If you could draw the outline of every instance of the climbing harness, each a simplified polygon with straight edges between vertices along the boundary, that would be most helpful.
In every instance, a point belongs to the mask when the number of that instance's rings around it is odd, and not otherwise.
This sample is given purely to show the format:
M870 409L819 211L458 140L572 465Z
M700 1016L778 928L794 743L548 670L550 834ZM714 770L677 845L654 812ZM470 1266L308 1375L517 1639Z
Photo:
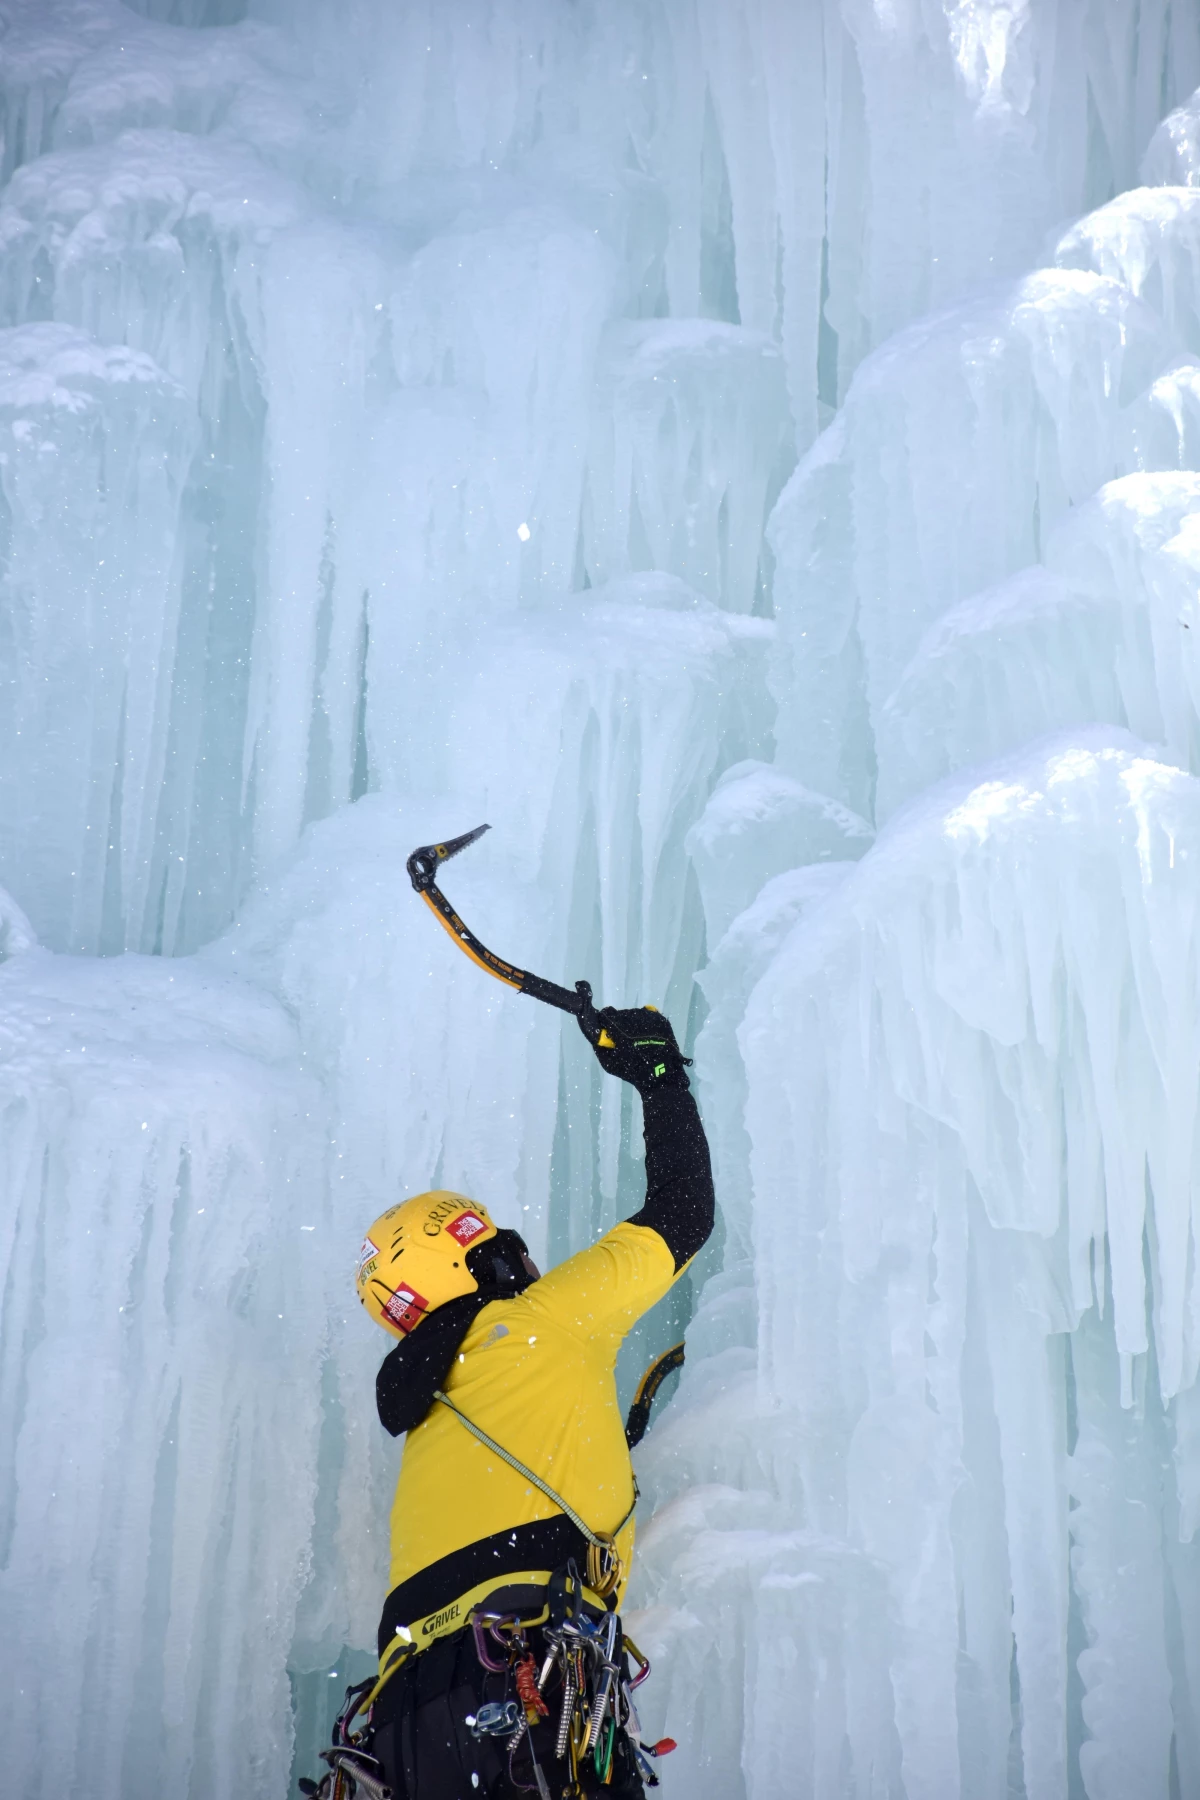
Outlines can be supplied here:
M434 1398L449 1409L476 1438L516 1472L526 1478L566 1516L587 1541L587 1583L603 1599L619 1585L623 1571L621 1561L615 1547L616 1539L632 1517L637 1505L638 1491L635 1478L632 1503L624 1518L611 1534L601 1534L593 1531L567 1501L525 1464L502 1446L459 1409L441 1389L435 1389Z
M623 1629L619 1614L608 1609L580 1576L573 1561L552 1572L545 1587L545 1603L534 1617L477 1606L469 1615L467 1627L484 1683L502 1685L500 1697L483 1699L462 1721L473 1739L493 1741L506 1759L513 1787L531 1787L514 1768L514 1759L524 1754L539 1800L581 1800L588 1788L612 1786L622 1756L649 1788L660 1785L653 1761L676 1748L674 1739L645 1743L633 1695L652 1671L648 1659ZM381 1765L372 1754L372 1708L381 1684L367 1681L349 1689L333 1733L334 1746L320 1754L330 1768L320 1783L303 1778L299 1789L312 1800L392 1800ZM366 1719L357 1732L352 1728L358 1718Z

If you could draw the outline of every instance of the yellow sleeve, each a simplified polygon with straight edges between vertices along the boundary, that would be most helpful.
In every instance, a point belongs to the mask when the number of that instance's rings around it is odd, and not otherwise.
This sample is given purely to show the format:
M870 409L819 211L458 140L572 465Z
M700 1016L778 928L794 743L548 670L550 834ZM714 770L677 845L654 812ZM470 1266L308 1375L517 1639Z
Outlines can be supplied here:
M667 1293L676 1277L673 1255L658 1231L626 1222L617 1225L593 1246L574 1255L541 1277L524 1296L529 1305L559 1326L589 1339L604 1335L618 1343L637 1320Z

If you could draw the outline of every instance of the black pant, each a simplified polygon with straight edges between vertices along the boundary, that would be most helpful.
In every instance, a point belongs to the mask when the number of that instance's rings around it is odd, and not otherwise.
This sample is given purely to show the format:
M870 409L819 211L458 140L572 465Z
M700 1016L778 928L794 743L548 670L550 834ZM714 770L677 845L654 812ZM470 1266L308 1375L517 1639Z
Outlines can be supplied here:
M516 1697L511 1676L482 1669L469 1630L437 1641L389 1680L374 1709L372 1754L382 1763L394 1800L521 1800L537 1792L527 1731L511 1759L503 1738L474 1738L465 1720L484 1703ZM570 1791L569 1761L554 1758L561 1694L553 1675L546 1692L551 1715L532 1729L533 1747L553 1800ZM603 1786L590 1766L580 1772L580 1793L616 1800L644 1800L644 1791L626 1736L620 1731L614 1750L611 1785ZM544 1654L541 1631L530 1632L530 1646L539 1665Z

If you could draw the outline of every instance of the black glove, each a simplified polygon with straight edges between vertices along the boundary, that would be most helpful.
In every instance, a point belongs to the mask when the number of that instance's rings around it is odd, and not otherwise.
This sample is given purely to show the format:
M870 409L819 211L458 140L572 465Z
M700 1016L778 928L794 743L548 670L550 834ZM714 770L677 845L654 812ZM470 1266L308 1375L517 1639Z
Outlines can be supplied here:
M622 1009L608 1007L597 1010L588 1005L577 1015L582 1032L592 1045L602 1069L632 1084L642 1096L655 1089L690 1088L684 1066L691 1061L680 1053L670 1021L653 1007Z

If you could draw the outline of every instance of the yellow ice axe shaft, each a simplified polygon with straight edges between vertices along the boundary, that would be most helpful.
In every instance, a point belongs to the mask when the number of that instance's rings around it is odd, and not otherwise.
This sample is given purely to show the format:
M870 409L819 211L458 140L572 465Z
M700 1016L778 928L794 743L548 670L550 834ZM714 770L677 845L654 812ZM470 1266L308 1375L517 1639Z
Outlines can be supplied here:
M486 947L464 922L437 885L437 874L446 862L480 838L490 827L485 823L472 831L441 843L420 847L408 858L406 867L414 889L464 953L483 970L517 991L579 1017L585 1017L593 1010L591 985L580 980L572 991L528 971L515 967Z

